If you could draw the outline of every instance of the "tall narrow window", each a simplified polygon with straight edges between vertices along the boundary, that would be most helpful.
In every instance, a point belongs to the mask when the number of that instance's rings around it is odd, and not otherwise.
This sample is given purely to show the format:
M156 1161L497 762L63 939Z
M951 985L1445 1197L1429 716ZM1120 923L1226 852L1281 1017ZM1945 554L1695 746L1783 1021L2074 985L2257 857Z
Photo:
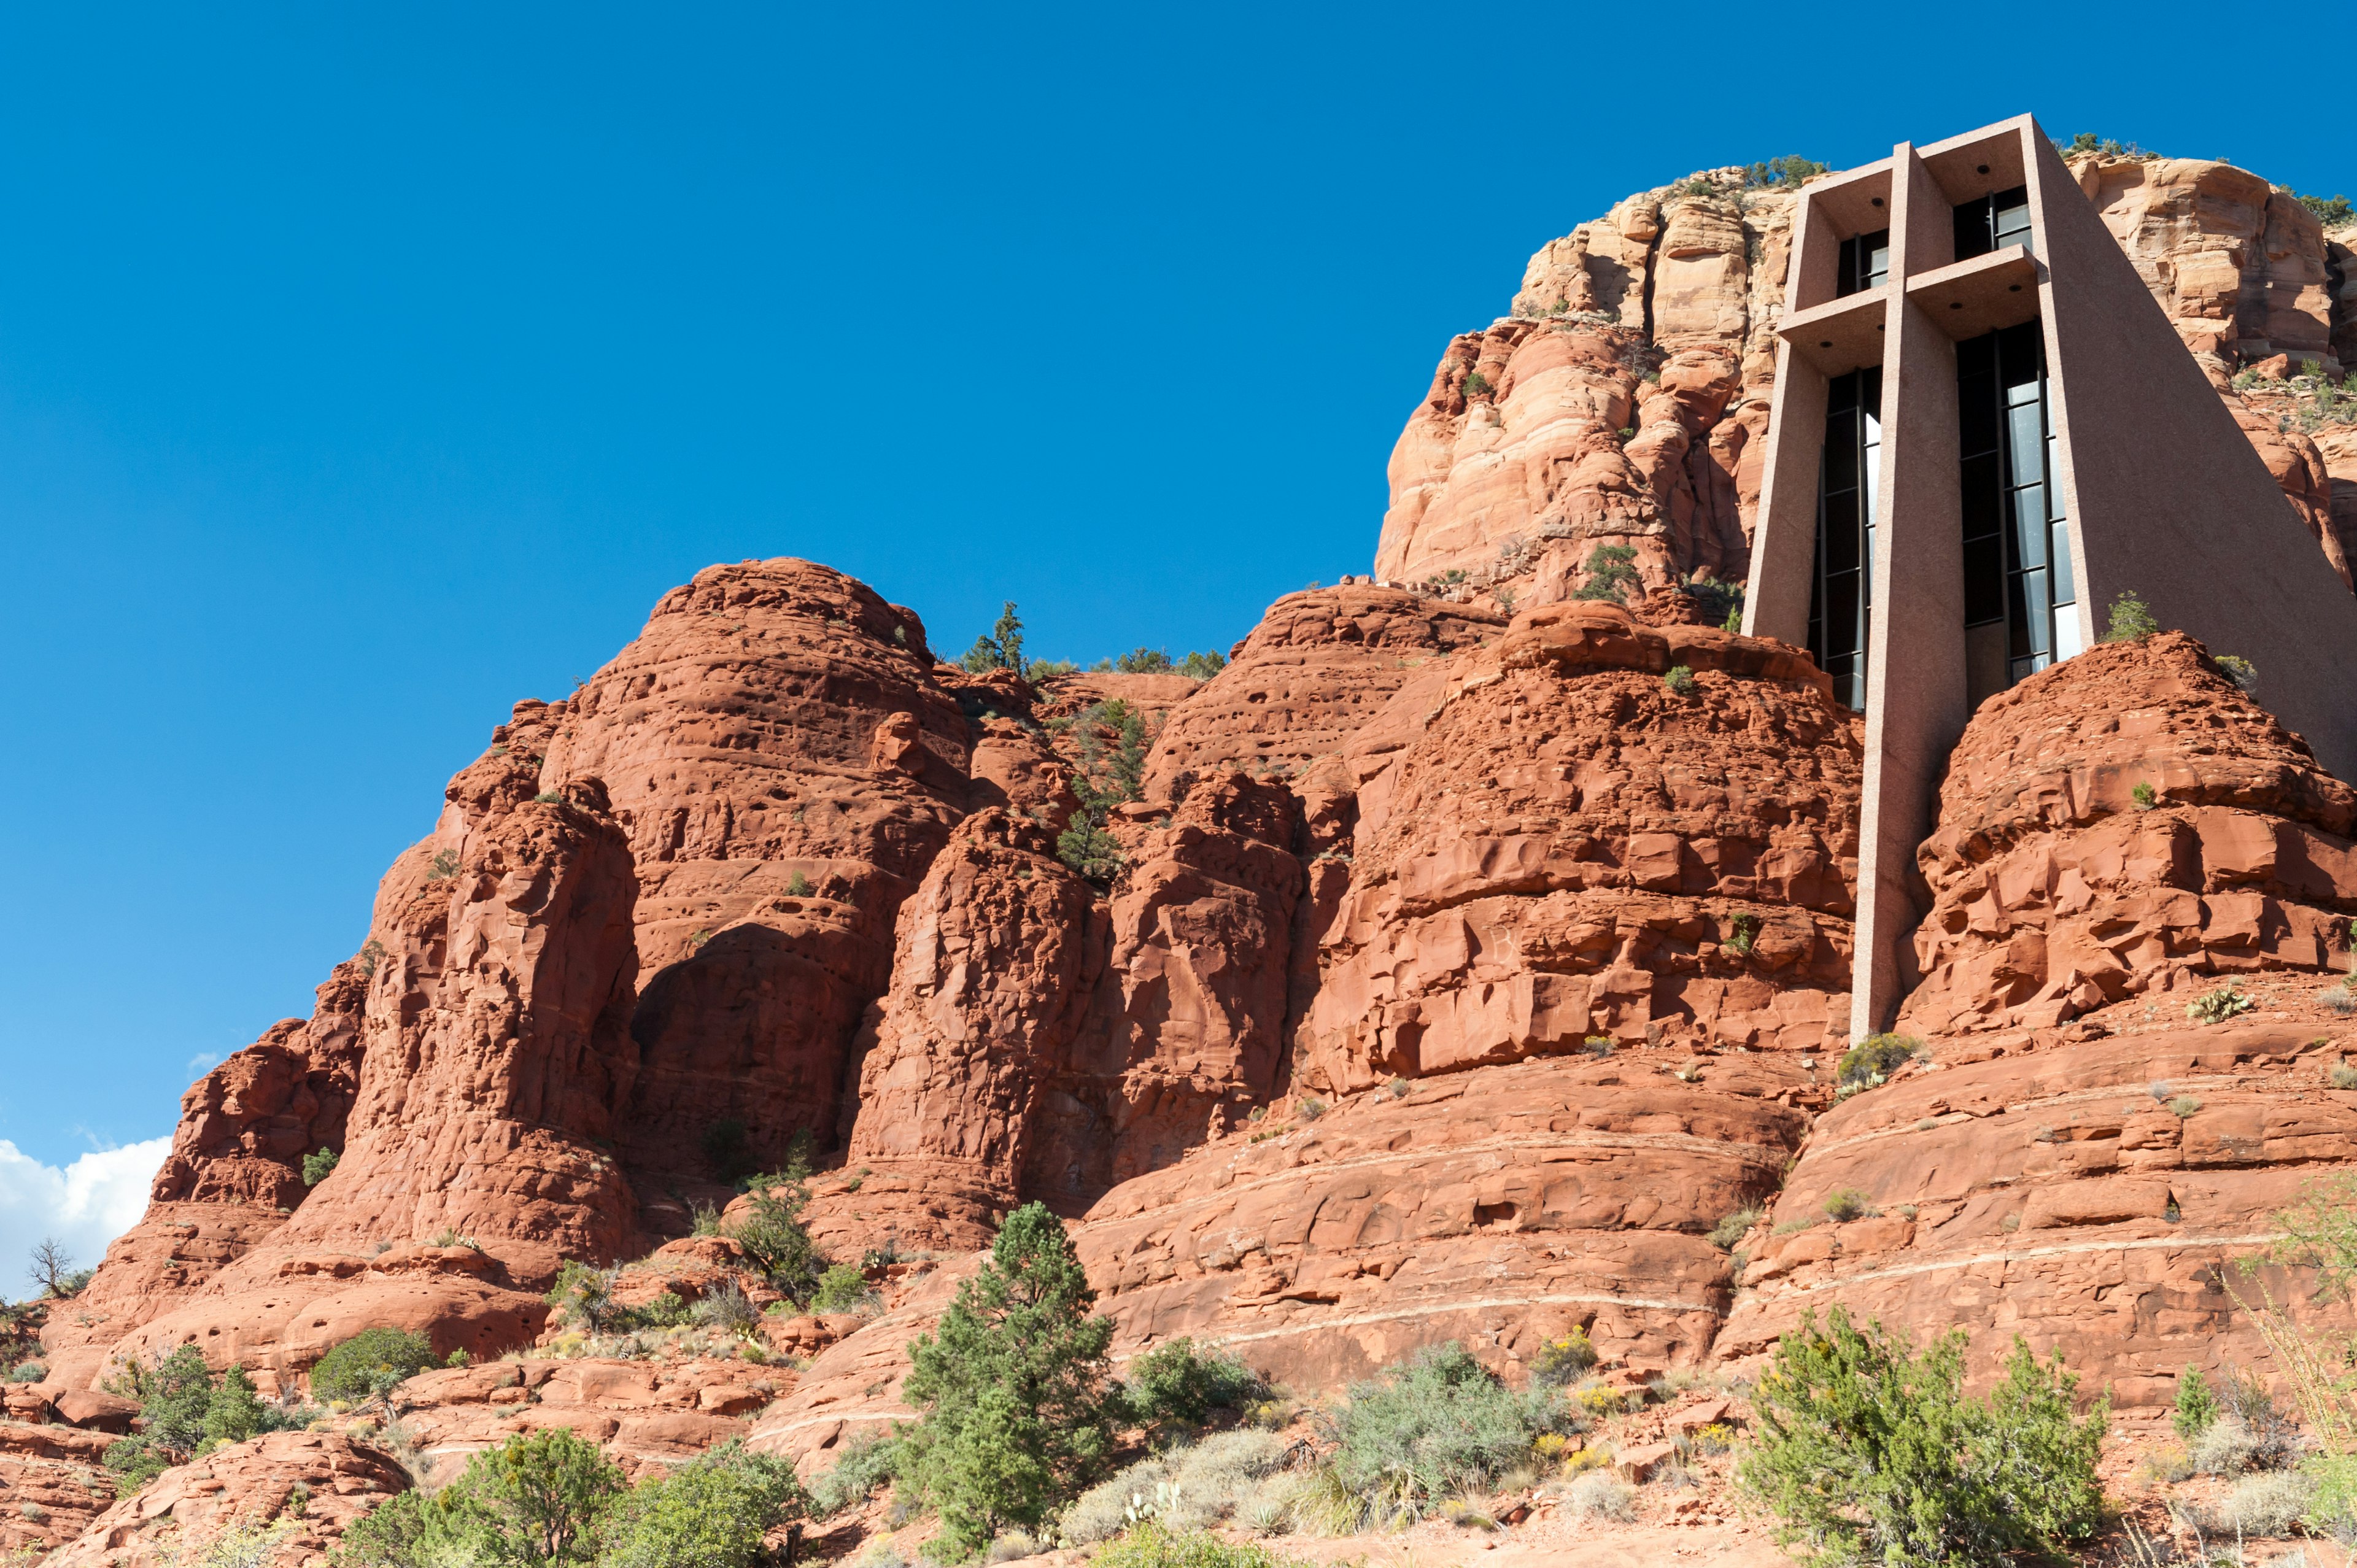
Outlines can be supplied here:
M2054 473L2055 453L2040 324L2036 320L1958 344L1962 514L1968 689L1974 703L2079 650L2069 536Z
M2020 186L1958 205L1953 209L1955 260L1964 261L2016 244L2035 249L2026 186Z
M1837 263L1836 296L1847 295L1878 287L1887 281L1889 253L1889 230L1883 230L1842 241Z
M1865 707L1878 457L1881 370L1874 367L1835 378L1829 383L1826 430L1822 456L1808 643L1820 666L1833 680L1835 697L1856 710Z

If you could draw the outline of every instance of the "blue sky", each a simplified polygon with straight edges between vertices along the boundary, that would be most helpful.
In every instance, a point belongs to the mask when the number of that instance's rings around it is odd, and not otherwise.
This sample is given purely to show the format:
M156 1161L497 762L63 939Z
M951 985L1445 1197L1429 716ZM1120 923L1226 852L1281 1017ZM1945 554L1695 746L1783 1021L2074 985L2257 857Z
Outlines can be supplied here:
M0 918L0 1139L47 1167L167 1133L190 1078L308 1002L311 985L361 940L375 877L433 819L442 784L520 696L561 694L628 640L658 595L711 561L802 553L862 575L959 648L1015 597L1039 653L1090 659L1137 644L1226 648L1279 593L1368 566L1384 499L1383 460L1448 338L1501 311L1532 250L1626 194L1703 166L1796 151L1840 166L2019 112L2189 156L2227 156L2302 190L2357 188L2312 117L2262 114L2183 51L2095 59L2043 9L1975 15L1976 38L2037 38L2009 74L1899 17L1786 32L1791 8L1284 7L225 7L93 5L0 12L0 571L7 693L0 822L13 887ZM2190 36L2151 6L2136 37Z

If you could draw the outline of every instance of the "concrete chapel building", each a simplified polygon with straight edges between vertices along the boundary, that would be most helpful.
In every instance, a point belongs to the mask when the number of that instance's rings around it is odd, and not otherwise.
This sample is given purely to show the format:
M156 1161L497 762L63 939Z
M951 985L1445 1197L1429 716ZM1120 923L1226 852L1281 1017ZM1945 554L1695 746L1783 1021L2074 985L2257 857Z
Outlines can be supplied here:
M1887 1027L1914 978L1911 936L1930 901L1913 856L1932 829L1944 760L1979 702L2092 643L2116 596L2134 591L2162 622L2256 665L2259 698L2342 779L2357 779L2357 600L2341 583L2041 129L2026 115L1822 179L1805 188L1797 210L1743 629L1807 646L1867 725L1851 1033Z

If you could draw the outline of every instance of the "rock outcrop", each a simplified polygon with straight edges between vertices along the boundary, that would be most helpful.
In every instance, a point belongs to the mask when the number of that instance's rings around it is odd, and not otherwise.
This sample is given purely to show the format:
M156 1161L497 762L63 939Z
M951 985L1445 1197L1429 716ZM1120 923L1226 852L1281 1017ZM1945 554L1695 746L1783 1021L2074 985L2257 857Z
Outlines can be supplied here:
M2016 1333L2042 1353L2059 1348L2089 1386L2107 1385L2121 1406L2168 1404L2182 1369L2263 1366L2265 1348L2233 1292L2255 1304L2263 1285L2282 1300L2306 1300L2314 1283L2237 1279L2226 1260L2257 1251L2275 1235L2271 1214L2287 1206L2304 1183L2353 1164L2357 1092L2335 1088L2330 1074L2352 1044L2346 1024L2315 1005L2308 985L2290 979L2273 1020L2082 1041L2027 1036L1966 1047L1932 1043L1933 1065L1854 1097L1821 1118L1774 1210L1775 1233L1754 1238L1742 1296L1715 1350L1736 1366L1762 1352L1807 1309L1836 1304L1920 1335L1964 1328L1977 1371L1993 1369ZM1837 1224L1827 1217L1827 1199L1847 1190L1877 1212Z
M2219 976L2279 968L2319 971L2342 961L2349 915L2357 911L2357 791L2323 771L2307 746L2225 677L2193 639L2174 632L2095 647L1983 703L1950 758L1936 828L1917 856L1933 900L1914 943L1922 981L1904 1003L1900 1026L1929 1034L2056 1024L2132 995L2215 986Z
M619 1153L635 1170L693 1180L724 1175L704 1153L716 1127L737 1130L730 1142L747 1165L775 1165L795 1132L832 1130L853 1036L867 1005L888 985L895 918L964 809L972 734L956 700L936 683L922 622L846 575L804 561L782 560L710 567L658 603L643 633L571 699L547 743L543 787L594 777L607 788L640 880L634 931L641 979L630 1030L641 1053L630 1100L617 1116Z
M860 1173L854 1191L824 1193L810 1216L814 1235L834 1251L851 1255L888 1240L899 1247L963 1251L985 1245L1006 1212L1025 1199L1023 1174L1033 1157L1033 1128L1051 1080L1070 1070L1070 1057L1105 962L1107 934L1093 890L1056 857L1053 833L1042 824L993 807L965 820L901 910L891 989L877 1009L862 1054L844 1168Z
M1726 1214L1766 1198L1807 1126L1805 1075L1786 1058L1761 1053L1696 1056L1644 1049L1484 1068L1357 1096L1312 1120L1303 1097L1254 1135L1232 1137L1167 1170L1124 1184L1093 1208L1077 1236L1082 1255L1129 1346L1141 1348L1182 1335L1222 1341L1295 1388L1331 1388L1429 1344L1458 1338L1502 1366L1526 1361L1544 1341L1578 1324L1613 1358L1658 1369L1694 1365L1706 1356L1733 1292L1727 1257L1704 1238Z
M390 1453L336 1434L289 1432L273 1434L215 1450L202 1459L173 1469L102 1512L74 1541L42 1560L55 1568L167 1568L233 1541L269 1539L270 1561L323 1564L345 1527L412 1483Z
M1631 1043L1674 1038L1777 1047L1821 1045L1847 990L1861 740L1857 720L1832 701L1824 677L1795 650L1704 628L1641 628L1616 607L1579 603L1525 613L1490 652L1460 658L1424 732L1362 789L1350 889L1325 940L1319 986L1303 1029L1300 1082L1337 1091L1579 1047L1592 1036ZM1673 666L1688 670L1684 691L1665 679Z

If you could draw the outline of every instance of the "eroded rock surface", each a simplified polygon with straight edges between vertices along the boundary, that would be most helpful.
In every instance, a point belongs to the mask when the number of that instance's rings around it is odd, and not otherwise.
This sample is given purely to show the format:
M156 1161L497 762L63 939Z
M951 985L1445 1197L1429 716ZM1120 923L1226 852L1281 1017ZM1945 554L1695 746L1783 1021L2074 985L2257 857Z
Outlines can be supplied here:
M2303 994L2274 1020L2079 1040L2024 1036L1975 1047L1932 1045L1936 1066L1854 1097L1821 1118L1773 1212L1777 1234L1754 1233L1743 1296L1715 1352L1734 1364L1760 1354L1807 1308L1838 1304L1921 1335L1959 1326L1969 1333L1976 1371L1993 1369L2018 1332L2041 1352L2059 1348L2090 1386L2107 1384L2123 1406L2166 1404L2185 1365L2257 1367L2266 1359L2249 1314L2236 1307L2229 1285L2255 1303L2263 1284L2286 1300L2306 1301L2313 1283L2237 1279L2228 1260L2261 1251L2276 1231L2271 1219L2310 1180L2352 1164L2357 1093L2334 1088L2329 1076L2352 1042ZM1878 1212L1841 1224L1826 1219L1825 1200L1845 1189L1856 1191Z
M1860 756L1859 721L1830 700L1824 677L1796 650L1702 628L1642 628L1615 607L1575 603L1524 614L1490 653L1459 660L1424 733L1364 788L1349 892L1325 940L1321 981L1303 1029L1302 1082L1337 1090L1579 1047L1592 1036L1626 1042L1676 1037L1789 1048L1822 1044L1847 988ZM1663 676L1674 665L1690 670L1690 690L1672 691Z
M1935 831L1917 856L1934 899L1914 943L1922 980L1903 1005L1900 1026L1924 1033L2055 1024L2131 995L2215 986L2219 976L2277 968L2319 971L2345 961L2347 917L2357 910L2357 852L2350 841L2357 792L2322 769L2306 745L2225 678L2194 639L2175 632L2095 647L1983 703L1951 757Z

